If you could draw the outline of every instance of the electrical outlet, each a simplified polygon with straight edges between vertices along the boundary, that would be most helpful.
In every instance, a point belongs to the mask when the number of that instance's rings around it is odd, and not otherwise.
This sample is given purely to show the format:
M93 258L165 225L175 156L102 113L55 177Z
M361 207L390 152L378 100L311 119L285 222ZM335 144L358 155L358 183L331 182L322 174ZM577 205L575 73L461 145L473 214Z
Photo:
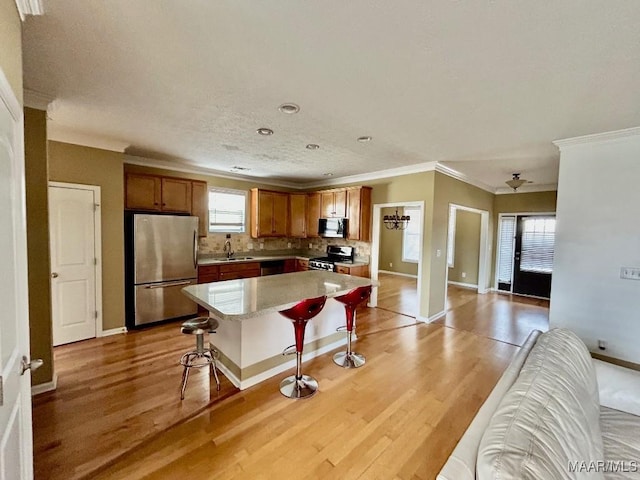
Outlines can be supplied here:
M441 253L442 253L440 249L437 249L436 251L436 255L437 257L441 257Z
M259 245L259 249L262 250L264 249L264 243L260 243Z
M249 250L253 250L253 245L252 243L248 243L247 245L247 249Z
M308 248L311 249L313 248L313 244L311 243L309 243Z
M620 276L621 279L638 280L640 280L640 267L621 267Z
M466 278L466 272L462 272L461 275L462 278Z
M389 267L393 267L393 263L391 261L389 264Z
M292 244L289 242L287 244L287 248L289 248L290 249Z

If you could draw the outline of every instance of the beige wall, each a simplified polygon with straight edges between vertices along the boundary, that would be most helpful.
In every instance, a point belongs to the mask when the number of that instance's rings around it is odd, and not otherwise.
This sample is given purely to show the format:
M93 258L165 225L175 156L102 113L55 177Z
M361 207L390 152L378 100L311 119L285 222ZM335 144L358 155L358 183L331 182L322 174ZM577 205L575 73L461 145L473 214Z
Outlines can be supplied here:
M403 232L398 230L388 230L384 225L383 219L385 215L394 215L396 210L395 207L381 209L380 247L379 256L379 269L394 272L412 275L417 275L418 267L418 263L406 262L402 261L403 236ZM398 210L399 215L403 214L404 209L400 207Z
M0 69L2 70L21 105L23 101L22 58L21 23L18 11L14 0L0 0Z
M456 211L456 219L454 249L454 266L448 270L448 281L476 285L478 284L478 272L480 248L480 236L481 214L458 209Z
M446 254L449 205L451 203L489 212L490 220L493 210L494 195L493 194L440 173L436 171L435 178L432 230L432 241L431 250L427 250L431 258L431 267L427 274L430 275L429 306L429 317L444 311L446 302L446 271L447 267ZM490 245L493 239L488 238ZM440 256L436 255L440 250Z
M123 188L123 154L104 150L50 141L49 146L49 179L53 181L101 186L102 254L103 329L106 330L125 326L124 301L124 228L123 213L124 209Z
M556 205L557 191L549 191L547 192L519 193L499 195L495 195L493 213L493 238L497 239L498 220L500 213L520 213L535 212L544 213L556 211ZM496 251L496 244L492 250L491 283L495 289Z
M32 373L32 385L51 382L53 374L51 305L48 212L48 185L46 112L25 107L24 112L25 144L26 208L27 218L27 238L30 334L31 357L44 359L43 366Z

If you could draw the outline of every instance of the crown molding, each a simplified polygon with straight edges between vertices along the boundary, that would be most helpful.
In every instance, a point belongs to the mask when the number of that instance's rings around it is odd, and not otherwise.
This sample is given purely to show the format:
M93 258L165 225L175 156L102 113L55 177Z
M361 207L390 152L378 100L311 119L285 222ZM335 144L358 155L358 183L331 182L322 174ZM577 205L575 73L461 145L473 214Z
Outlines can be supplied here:
M640 127L633 127L631 128L582 136L556 140L552 142L555 145L561 150L568 147L587 144L600 143L618 140L640 135Z
M16 5L20 16L21 20L24 21L27 15L44 15L44 10L42 0L15 0Z
M131 145L127 142L89 133L78 131L52 121L47 122L47 136L49 140L107 150L122 153Z
M558 187L557 183L552 184L526 184L518 188L518 190L514 192L510 187L500 187L495 190L495 195L515 194L528 193L542 192L553 191L557 191Z
M130 155L125 155L124 163L128 164L179 172L206 175L221 178L244 181L250 183L261 184L293 189L302 189L307 187L296 184L259 177L236 175L204 167L200 167L191 165L179 164L174 161L153 159L145 157Z
M305 183L301 188L315 188L320 187L341 185L351 183L357 183L386 178L436 170L437 162L422 163L367 173L328 179L316 182Z
M440 173L444 174L468 184L475 186L490 193L494 194L496 193L496 189L484 183L474 179L456 170L442 164L437 163L435 170Z
M49 105L54 101L55 97L39 92L32 90L28 89L24 89L24 106L30 108L40 110L47 111Z

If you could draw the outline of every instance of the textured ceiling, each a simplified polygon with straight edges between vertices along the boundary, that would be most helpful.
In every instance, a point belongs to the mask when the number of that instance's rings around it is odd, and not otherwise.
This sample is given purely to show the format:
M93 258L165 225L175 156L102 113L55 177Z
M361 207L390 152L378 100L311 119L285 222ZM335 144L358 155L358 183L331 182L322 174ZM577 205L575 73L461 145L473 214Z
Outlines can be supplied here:
M438 161L494 188L502 186L514 170L538 184L556 183L558 150L550 142L557 139L640 126L640 2L636 0L478 1L473 2L333 0L319 2L292 0L261 2L253 0L220 1L132 0L45 0L46 16L27 18L23 33L25 88L56 98L49 111L53 127L121 141L132 155L175 160L228 173L234 165L251 169L246 174L270 179L306 183L320 180L327 171L339 177L428 162ZM297 115L284 115L276 108L283 102L296 102L302 109ZM265 138L254 133L258 127L271 127L276 134ZM355 141L360 135L372 135L373 141L364 144ZM309 142L321 145L319 150L304 149Z

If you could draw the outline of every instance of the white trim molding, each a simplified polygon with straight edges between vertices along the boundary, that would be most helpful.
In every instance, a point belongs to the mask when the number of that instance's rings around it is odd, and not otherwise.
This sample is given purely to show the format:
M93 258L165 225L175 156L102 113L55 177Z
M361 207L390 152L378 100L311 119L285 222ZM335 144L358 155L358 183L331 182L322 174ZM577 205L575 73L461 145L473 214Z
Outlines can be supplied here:
M558 187L557 183L552 184L526 184L518 188L518 190L514 192L512 188L506 187L500 187L495 190L495 195L514 194L519 194L541 192L553 191L557 191Z
M122 153L130 146L129 142L124 141L103 136L80 131L60 124L50 120L47 124L47 134L49 140L106 150Z
M125 327L117 327L119 328L115 328L106 330L101 330L98 336L99 337L103 337L120 334L127 333L127 328Z
M416 317L418 321L419 320L425 323L431 323L437 320L438 320L446 315L446 312L447 311L443 310L427 318L420 316Z
M449 280L447 284L452 285L467 289L476 290L477 292L478 286L477 284L472 284L459 282L451 281ZM492 289L487 289L488 292Z
M51 381L36 385L31 387L31 395L33 396L41 394L47 392L56 390L57 386L58 376L55 372Z
M426 162L389 169L381 170L368 173L341 177L324 180L317 182L306 183L302 187L298 186L297 188L311 188L340 185L351 183L359 183L374 180L425 172L430 171L435 171L437 166L437 162Z
M379 273L383 273L397 276L401 276L411 278L417 279L419 275L415 275L397 272L385 270L378 270Z
M26 89L24 91L24 106L30 108L38 110L47 111L49 106L55 99L55 98L46 94L32 90Z
M490 193L495 193L496 189L482 182L476 180L450 167L444 165L440 163L436 163L436 171L468 184L475 186Z
M614 141L640 135L640 127L635 127L631 128L613 131L587 135L563 139L556 140L552 142L555 145L562 151L566 147L581 145Z
M42 0L15 0L16 5L20 15L21 20L24 21L27 15L34 15L32 16L42 15L45 13L43 7Z

